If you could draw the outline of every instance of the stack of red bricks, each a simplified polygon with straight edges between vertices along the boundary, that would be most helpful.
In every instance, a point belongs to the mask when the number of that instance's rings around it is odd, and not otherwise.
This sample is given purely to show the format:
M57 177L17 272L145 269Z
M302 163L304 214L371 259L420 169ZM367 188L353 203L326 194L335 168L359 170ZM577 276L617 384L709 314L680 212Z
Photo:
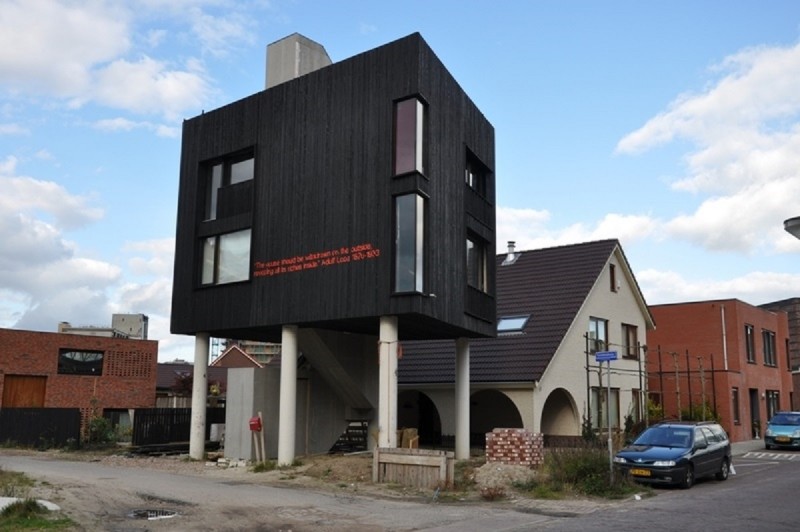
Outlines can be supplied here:
M510 465L518 465L533 467L541 465L544 460L544 454L543 433L532 433L526 429L512 428L496 428L491 432L486 434L486 456L487 462L495 462Z

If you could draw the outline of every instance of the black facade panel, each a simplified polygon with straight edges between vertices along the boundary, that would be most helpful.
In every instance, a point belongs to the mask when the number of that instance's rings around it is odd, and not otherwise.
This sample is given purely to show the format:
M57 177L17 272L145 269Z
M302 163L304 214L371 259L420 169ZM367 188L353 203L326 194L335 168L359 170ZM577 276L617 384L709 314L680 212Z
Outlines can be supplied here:
M494 263L490 260L487 293L481 295L481 312L467 312L465 242L468 213L481 221L491 257L495 247L494 175L490 178L484 198L473 199L463 177L468 149L489 169L494 169L494 130L418 34L413 35L319 70L187 121L184 125L173 297L172 332L188 334L204 331L217 336L273 340L280 337L280 326L290 324L377 334L379 316L398 315L400 339L478 337L494 335ZM394 196L415 192L425 197L425 280L423 293L393 294ZM249 281L215 286L200 286L201 238L248 227L252 228ZM427 163L424 173L393 177L393 132L394 102L415 95L426 103L425 144ZM219 220L202 221L206 190L204 163L250 148L255 155L255 176L252 182L220 191Z

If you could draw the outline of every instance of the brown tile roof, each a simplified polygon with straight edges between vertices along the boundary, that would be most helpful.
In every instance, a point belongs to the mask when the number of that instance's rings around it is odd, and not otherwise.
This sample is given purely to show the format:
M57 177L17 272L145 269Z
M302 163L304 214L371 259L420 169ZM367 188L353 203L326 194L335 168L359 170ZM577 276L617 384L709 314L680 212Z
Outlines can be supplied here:
M470 341L470 382L530 382L539 380L613 252L620 245L616 239L604 240L521 252L513 264L501 265L507 254L497 255L497 318L519 315L531 315L522 333L500 335L496 338L478 339ZM398 378L400 384L454 383L455 341L437 341L403 342L403 358L399 361Z
M159 363L157 366L157 381L156 388L160 391L165 391L170 390L175 386L177 377L192 375L194 368L193 364L185 363ZM227 383L227 367L209 367L207 373L207 379L209 384L213 382L219 382L224 388Z

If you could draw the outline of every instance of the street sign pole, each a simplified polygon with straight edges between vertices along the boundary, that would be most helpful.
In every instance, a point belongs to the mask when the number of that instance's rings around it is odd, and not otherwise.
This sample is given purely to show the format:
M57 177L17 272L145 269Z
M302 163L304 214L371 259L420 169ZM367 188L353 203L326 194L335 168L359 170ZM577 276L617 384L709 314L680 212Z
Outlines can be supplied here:
M610 412L611 398L610 373L610 368L611 360L609 359L607 363L607 377L606 381L607 385L607 401L606 406L607 420L608 442L609 464L610 479L613 481L613 456L611 428L611 416Z
M611 429L611 415L610 411L611 399L610 372L610 367L611 361L617 359L617 351L599 351L595 353L596 362L598 362L600 366L600 371L602 371L602 362L607 362L607 377L606 381L607 389L606 415L607 419L609 466L610 479L613 480L613 447Z

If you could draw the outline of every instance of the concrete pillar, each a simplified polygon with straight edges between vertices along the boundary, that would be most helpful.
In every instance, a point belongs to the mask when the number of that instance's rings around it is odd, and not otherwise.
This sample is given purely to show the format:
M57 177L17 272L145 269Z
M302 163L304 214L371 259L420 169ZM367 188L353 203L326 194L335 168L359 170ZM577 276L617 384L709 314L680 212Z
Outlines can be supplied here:
M379 447L386 447L393 448L397 446L397 373L398 333L397 318L393 316L382 316L380 320L379 341L379 403L378 407L379 413L379 432L378 443Z
M297 338L297 326L291 325L284 325L282 330L280 379L278 450L278 465L291 465L295 458L296 404L298 347Z
M455 460L461 460L468 459L470 455L470 344L468 339L459 337L456 341L455 393Z
M202 461L205 457L205 436L208 381L207 376L209 360L209 335L205 333L197 333L195 337L194 367L193 374L192 402L189 458Z

